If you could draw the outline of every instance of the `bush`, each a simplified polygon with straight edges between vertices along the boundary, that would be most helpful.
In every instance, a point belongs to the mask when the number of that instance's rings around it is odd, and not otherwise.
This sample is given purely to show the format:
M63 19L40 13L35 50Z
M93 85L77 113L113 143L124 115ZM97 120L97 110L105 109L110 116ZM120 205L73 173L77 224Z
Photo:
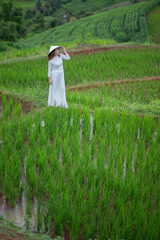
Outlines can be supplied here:
M124 32L120 31L119 33L118 30L115 36L116 37L114 37L117 42L128 42L130 40L128 35Z
M4 21L3 19L0 23L0 39L8 41L16 41L19 35L16 28L16 23L12 22L4 22Z
M7 47L6 47L5 43L1 42L0 43L0 52L8 50L7 49Z
M35 16L36 12L35 10L28 9L25 14L25 19L27 20L33 18Z
M13 5L13 0L12 2L11 0L7 2L3 1L0 4L0 39L5 40L12 41L16 41L20 36L24 36L25 32L25 29L23 25L23 16L22 9L20 8L14 8Z
M52 28L56 26L57 22L57 18L54 18L50 23L50 27Z

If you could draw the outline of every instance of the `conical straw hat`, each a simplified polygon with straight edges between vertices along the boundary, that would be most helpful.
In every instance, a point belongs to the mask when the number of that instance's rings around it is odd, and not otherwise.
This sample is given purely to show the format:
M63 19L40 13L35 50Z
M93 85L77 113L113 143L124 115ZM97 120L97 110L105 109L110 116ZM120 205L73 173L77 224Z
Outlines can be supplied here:
M62 47L60 46L51 46L49 50L48 55L48 57L50 53L57 48Z

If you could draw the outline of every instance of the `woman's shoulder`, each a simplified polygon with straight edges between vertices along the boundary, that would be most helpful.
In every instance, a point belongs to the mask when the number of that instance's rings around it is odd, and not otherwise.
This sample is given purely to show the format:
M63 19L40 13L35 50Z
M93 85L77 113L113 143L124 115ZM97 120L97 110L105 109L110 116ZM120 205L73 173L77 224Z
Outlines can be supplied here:
M53 58L49 60L50 64L53 60Z

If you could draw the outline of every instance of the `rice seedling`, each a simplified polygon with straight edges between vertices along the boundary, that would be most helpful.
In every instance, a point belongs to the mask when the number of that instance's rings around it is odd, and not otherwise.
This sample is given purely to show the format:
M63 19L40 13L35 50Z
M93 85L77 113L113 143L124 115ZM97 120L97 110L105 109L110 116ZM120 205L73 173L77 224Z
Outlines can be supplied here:
M66 86L71 86L77 84L85 84L99 82L104 82L123 79L130 78L138 78L154 76L160 76L160 68L157 67L157 61L159 61L159 49L138 49L134 50L128 49L123 50L109 51L103 52L99 52L93 55L83 56L84 55L75 56L71 56L72 61L65 62L64 67ZM10 89L10 85L13 90L13 87L21 89L28 87L33 88L34 92L35 98L41 99L43 95L46 99L47 95L46 93L48 88L47 71L46 73L47 65L47 58L39 58L41 59L26 60L12 63L0 63L0 84L1 88L5 88ZM145 66L149 64L151 66L147 68ZM104 71L104 69L107 65L107 70ZM128 77L128 75L128 68L130 73ZM41 66L45 66L42 69ZM86 64L86 59L87 61L87 67ZM128 67L128 62L130 63ZM2 80L5 79L5 82Z
M142 82L121 85L117 84L95 89L67 93L69 101L83 107L83 111L74 105L67 109L53 107L31 113L24 117L21 104L17 102L9 101L4 97L3 104L4 116L0 125L0 180L0 193L5 189L6 198L10 201L10 205L14 208L17 198L22 199L23 191L25 191L27 200L26 211L26 220L28 228L30 227L30 219L32 215L31 203L35 197L38 203L37 208L37 230L49 229L50 223L55 230L55 234L63 236L66 228L69 232L71 238L76 240L80 237L84 239L155 239L159 237L159 210L159 175L160 165L158 160L160 153L160 122L158 117L157 121L151 116L140 117L126 114L124 108L119 115L119 109L127 104L136 103L147 104L159 100L159 81L142 81ZM90 71L94 81L104 68L102 60L111 58L112 69L107 78L121 77L124 67L124 76L128 76L122 60L122 73L120 74L114 65L121 63L121 57L126 56L125 62L130 60L131 51L122 52L103 53L94 57L90 54L87 58L88 64L100 56L97 70ZM150 61L152 68L154 60L159 58L155 51L150 59L150 52L138 50L137 55L139 60L143 56L143 61ZM36 77L41 83L43 79L36 69L33 84L36 84ZM84 56L75 57L76 64L84 64ZM89 68L85 69L82 80L78 75L79 83L88 77ZM21 83L17 81L13 83L26 87L26 78L21 77ZM131 69L132 76L140 76L138 70ZM140 70L142 75L150 73L144 67ZM131 64L138 61L133 52ZM24 66L24 63L17 63L16 69ZM68 85L75 81L71 78ZM91 115L90 108L95 110ZM32 66L37 64L35 59ZM38 64L45 61L41 59ZM111 108L115 107L114 113ZM11 78L7 80L12 82Z

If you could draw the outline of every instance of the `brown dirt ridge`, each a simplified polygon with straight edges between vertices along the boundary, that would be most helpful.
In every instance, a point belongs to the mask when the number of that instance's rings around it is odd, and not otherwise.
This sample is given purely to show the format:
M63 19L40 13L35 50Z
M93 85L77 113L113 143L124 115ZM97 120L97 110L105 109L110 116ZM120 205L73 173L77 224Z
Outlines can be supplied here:
M86 89L88 90L92 88L96 88L98 87L112 85L114 86L116 84L120 84L131 83L143 81L152 81L156 80L158 81L160 80L160 76L156 76L154 77L150 77L138 79L123 79L115 81L104 82L91 84L88 84L76 86L67 87L66 90L69 91L83 91L81 90Z
M94 54L101 51L102 52L108 51L111 50L128 49L158 49L160 48L160 44L153 45L149 45L131 44L118 44L114 45L114 44L106 46L101 46L94 44L78 44L77 47L70 48L66 49L70 56L78 55L82 54L83 55ZM28 60L44 58L44 56L47 60L47 52L46 50L46 55L38 56L29 56L19 57L11 59L0 61L0 65L2 63L7 63L11 62L22 61L28 59Z
M30 112L32 107L36 107L36 103L25 101L24 100L19 98L19 97L15 95L11 95L8 93L4 91L1 91L0 89L0 113L1 111L3 106L2 101L3 94L4 96L5 94L7 101L11 98L12 98L14 105L16 101L21 104L22 108L22 112L26 113L26 114Z
M70 56L75 55L83 54L86 55L90 54L94 54L101 51L102 52L111 50L128 49L139 49L137 48L144 49L159 49L160 47L160 45L147 45L131 44L127 44L129 45L123 44L109 45L104 47L97 45L92 44L89 46L80 44L77 48L69 49L68 48L68 52Z

